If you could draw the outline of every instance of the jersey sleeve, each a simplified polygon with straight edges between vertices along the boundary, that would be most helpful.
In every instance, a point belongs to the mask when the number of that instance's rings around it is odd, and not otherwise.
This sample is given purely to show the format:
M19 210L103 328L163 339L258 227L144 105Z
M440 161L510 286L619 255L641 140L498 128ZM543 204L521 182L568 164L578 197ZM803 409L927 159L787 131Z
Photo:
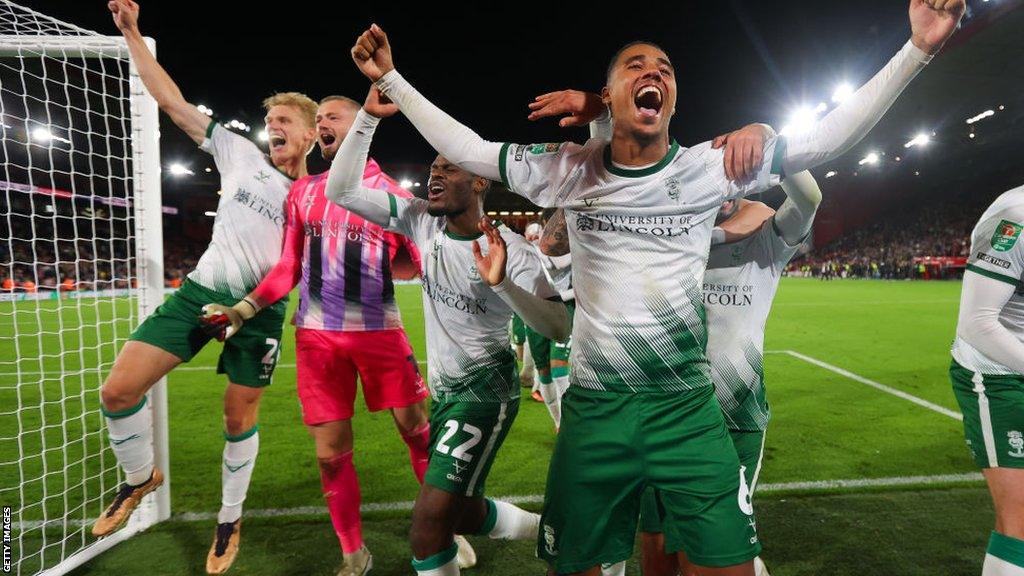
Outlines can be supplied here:
M734 199L765 191L779 184L784 176L782 166L786 146L784 137L774 136L765 140L762 161L755 174L746 181L731 181L726 177L724 161L724 148L713 149L710 142L705 142L694 147L694 152L702 156L707 173L713 178L723 192L724 200Z
M560 299L558 291L551 285L540 258L536 250L523 239L518 238L510 240L506 236L509 252L508 257L507 272L512 282L522 289L543 299Z
M212 155L219 171L224 172L226 168L237 162L241 158L254 156L258 158L262 157L263 153L255 143L244 137L228 130L219 124L215 120L211 120L206 132L206 137L200 145L201 149Z
M773 216L763 224L760 233L762 236L764 245L766 246L772 263L777 270L782 270L794 256L810 234L810 232L793 245L790 245L786 240L782 232L778 227Z
M426 240L430 225L435 219L427 213L428 201L413 197L407 198L397 196L393 194L388 194L390 214L389 221L384 229L409 237L415 244L419 245Z
M581 145L569 142L525 145L508 143L502 145L499 156L499 170L503 184L511 191L522 196L541 207L553 207L562 205L565 200L560 194L565 180L580 159Z
M968 259L967 270L1000 281L1024 288L1024 242L1021 238L1024 227L1024 209L1002 211L977 226L972 241L972 250Z

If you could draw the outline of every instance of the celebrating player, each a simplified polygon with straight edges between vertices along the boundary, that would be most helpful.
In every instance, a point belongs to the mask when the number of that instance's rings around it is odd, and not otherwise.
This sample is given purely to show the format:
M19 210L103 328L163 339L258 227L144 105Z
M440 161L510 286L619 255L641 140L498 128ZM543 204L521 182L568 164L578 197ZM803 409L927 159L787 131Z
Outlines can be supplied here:
M995 506L996 522L990 537L982 573L986 576L1024 576L1024 408L1024 242L1020 239L1024 228L1024 186L1003 193L984 213L972 232L971 250L964 278L950 374L954 392L962 412L966 441L976 463L982 469Z
M761 469L766 429L770 416L764 385L763 360L764 329L783 270L808 235L821 197L821 191L808 171L787 177L781 184L788 197L777 213L761 203L729 201L720 210L703 284L707 331L707 354L716 395L731 439L737 453L747 490L743 495L750 504ZM682 550L666 548L658 490L646 490L642 498L640 528L642 534L643 574L653 576L670 576L695 573ZM755 558L755 574L767 576L768 572L760 558ZM747 203L740 211L738 202Z
M561 427L550 466L538 552L559 573L597 573L600 564L620 561L630 556L641 491L647 485L659 489L672 550L684 546L690 560L706 575L751 575L759 547L750 506L738 496L747 489L714 394L706 358L701 285L714 218L723 202L776 185L783 173L796 173L838 156L863 137L954 30L964 9L962 0L911 0L912 38L880 73L805 134L783 141L752 128L737 136L741 142L727 156L707 143L684 149L670 139L667 128L675 111L676 81L669 57L656 46L642 41L625 46L611 60L602 97L611 110L614 131L611 143L517 145L487 142L427 101L394 68L388 36L375 24L360 36L351 51L358 67L399 108L434 148L450 161L484 178L501 178L508 188L541 206L564 206L572 245L574 289L579 305L573 328L572 386L563 398Z
M440 156L431 165L428 200L400 198L362 186L360 178L377 121L398 111L394 104L382 104L374 87L331 166L326 192L329 198L370 221L412 238L423 254L422 278L428 353L429 384L434 401L431 412L431 451L428 470L414 507L410 538L417 574L444 575L459 573L453 533L480 533L495 538L536 538L539 516L511 505L482 497L488 472L519 408L519 385L507 327L514 311L527 325L556 340L567 339L570 327L567 313L544 275L537 254L524 239L502 225L495 227L483 217L483 201L491 182L474 176ZM481 233L486 236L486 249L479 245Z
M112 503L96 521L91 532L98 537L110 534L125 522L142 498L162 484L164 474L154 467L151 412L146 406L146 391L181 362L188 362L211 339L199 322L201 307L208 302L232 303L245 296L276 263L280 255L284 220L284 203L293 180L306 175L305 157L315 141L315 103L300 93L279 93L264 100L266 128L271 140L269 158L252 142L225 129L185 100L178 87L150 53L137 26L139 7L133 0L113 0L108 3L114 22L126 39L133 61L148 91L176 125L213 157L221 176L221 194L210 245L181 288L138 328L121 350L101 390L102 407L106 420L111 446L126 477ZM263 387L270 383L278 357L286 302L282 301L264 312L225 344L217 370L227 375L229 383L224 396L224 435L226 440L222 465L222 505L217 518L218 525L206 564L208 573L223 573L231 564L238 549L242 508L258 452L257 410Z
M297 180L289 193L284 244L281 260L252 292L232 307L210 305L209 313L214 319L219 313L229 320L224 331L236 332L247 319L286 296L300 282L300 302L293 322L296 326L297 384L305 422L315 443L323 491L344 558L341 575L362 575L372 567L372 556L362 540L360 512L360 489L353 461L353 438L352 425L357 377L362 382L364 399L370 411L390 410L403 441L407 444L414 474L421 483L427 466L430 431L425 400L428 395L395 301L393 280L396 263L411 257L410 277L420 270L419 251L407 237L392 233L329 201L324 194L327 172ZM361 105L341 95L322 99L316 115L318 141L324 160L333 160ZM407 198L411 197L370 158L361 179L363 185ZM466 567L474 564L472 549L463 539L459 549Z

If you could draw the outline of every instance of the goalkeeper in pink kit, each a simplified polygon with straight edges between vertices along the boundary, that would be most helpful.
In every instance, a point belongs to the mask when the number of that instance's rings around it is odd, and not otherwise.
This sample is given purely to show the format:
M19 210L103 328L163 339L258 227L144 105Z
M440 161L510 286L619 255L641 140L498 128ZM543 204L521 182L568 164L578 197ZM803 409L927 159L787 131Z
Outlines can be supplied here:
M225 337L230 337L244 321L288 294L298 283L301 298L293 320L296 329L297 385L304 421L315 442L324 494L345 560L340 574L362 575L372 567L372 558L362 539L360 515L360 492L354 464L352 426L357 377L362 381L364 399L369 411L391 410L396 426L409 449L413 471L421 484L427 464L430 431L425 400L428 393L403 326L394 293L393 277L411 278L420 268L419 251L406 237L386 231L324 198L327 173L298 179L291 188L286 205L287 221L281 260L252 292L231 308L210 304L206 310L209 324L223 323ZM323 158L332 160L361 105L345 97L329 96L321 101L317 114L317 136ZM412 197L371 160L363 173L363 185L403 197Z

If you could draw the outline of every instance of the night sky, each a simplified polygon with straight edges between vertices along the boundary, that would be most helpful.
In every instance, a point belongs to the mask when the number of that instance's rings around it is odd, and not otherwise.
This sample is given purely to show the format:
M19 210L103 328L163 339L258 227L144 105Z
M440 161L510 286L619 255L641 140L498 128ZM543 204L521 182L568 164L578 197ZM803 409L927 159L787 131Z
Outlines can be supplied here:
M794 105L828 99L835 84L845 79L859 86L910 37L906 2L890 0L857 3L733 1L636 5L624 4L616 11L546 3L516 3L484 8L438 3L399 8L388 2L371 9L354 2L316 2L299 0L280 4L281 8L252 10L252 3L179 0L141 1L140 28L158 41L158 57L191 102L209 105L221 119L237 118L254 126L261 125L260 99L277 90L299 90L315 98L338 92L362 101L369 85L350 61L349 50L356 36L375 21L390 34L398 69L432 100L489 140L534 141L586 138L582 131L567 135L552 123L533 124L526 120L526 105L537 94L566 87L599 90L609 58L620 45L632 39L649 39L661 45L673 60L678 75L679 102L671 133L682 143L694 143L755 120L780 125ZM385 163L428 162L434 154L403 119L397 118L382 125L373 154ZM106 34L117 34L103 0L25 0L23 4L69 22ZM165 134L162 153L165 162L194 151L186 139Z

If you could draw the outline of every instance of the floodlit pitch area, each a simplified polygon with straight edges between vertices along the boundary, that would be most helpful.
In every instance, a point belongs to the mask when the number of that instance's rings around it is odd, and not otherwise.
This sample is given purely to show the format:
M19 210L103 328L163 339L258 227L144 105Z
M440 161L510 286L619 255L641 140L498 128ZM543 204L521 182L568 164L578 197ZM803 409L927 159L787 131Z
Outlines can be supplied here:
M767 328L766 381L774 417L768 433L765 462L755 502L766 561L775 576L806 574L977 574L992 518L989 499L965 447L957 408L946 374L959 297L959 283L784 279ZM261 451L246 506L241 553L232 574L333 574L340 562L340 552L323 504L311 440L302 425L295 390L293 330L288 328L281 363L261 408ZM219 346L215 342L192 362L169 376L172 500L175 519L113 548L75 574L200 574L219 505L223 377L214 373ZM408 574L410 553L406 542L411 504L417 488L403 445L387 413L367 414L364 406L355 418L356 464L362 487L366 541L375 556L375 575ZM524 395L523 408L491 472L487 487L491 496L510 497L532 509L539 509L555 433L545 408ZM498 543L475 537L479 566L468 573L502 575L544 573L528 542ZM419 287L398 286L403 318L420 360L425 360ZM0 422L1 437L17 436L17 421L6 415ZM17 459L17 444L4 440L0 462ZM12 304L5 302L1 330L10 330ZM0 485L18 481L17 470L6 467ZM0 354L9 359L17 353L6 340ZM44 351L58 346L57 340L38 343ZM72 429L57 433L73 446ZM99 512L99 501L93 501L89 516ZM628 573L640 573L633 560Z

